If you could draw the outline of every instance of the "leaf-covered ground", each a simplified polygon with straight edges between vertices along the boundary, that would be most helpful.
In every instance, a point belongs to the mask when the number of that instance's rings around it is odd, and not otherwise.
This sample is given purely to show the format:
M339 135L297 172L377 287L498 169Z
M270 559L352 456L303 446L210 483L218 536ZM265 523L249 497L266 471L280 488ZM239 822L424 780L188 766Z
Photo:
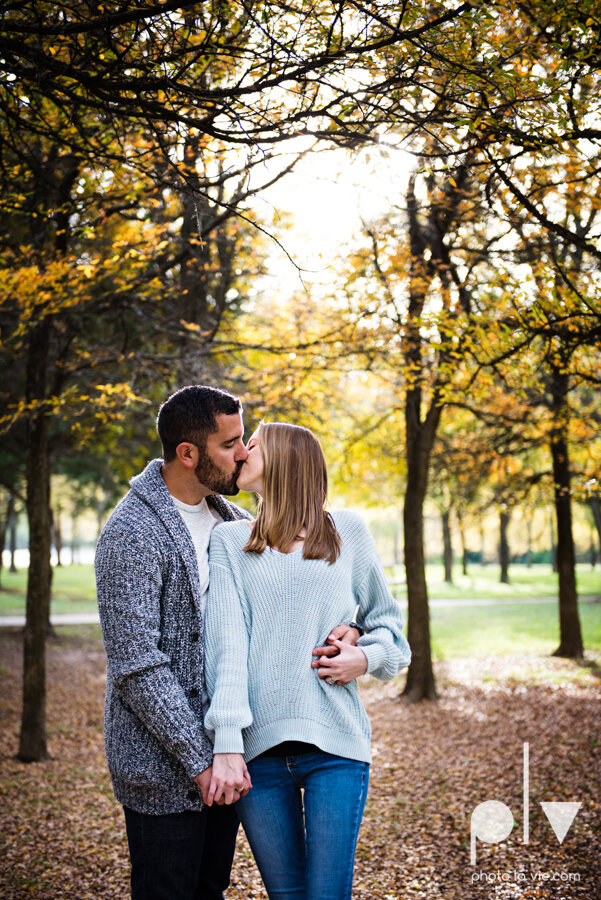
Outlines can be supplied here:
M373 723L374 761L368 802L359 841L354 896L360 900L390 900L394 898L445 900L551 898L558 900L596 900L601 897L601 790L600 671L596 664L583 665L541 656L453 660L437 667L440 701L407 707L398 701L399 686L366 680L362 689ZM24 765L15 760L19 728L21 653L19 634L5 630L0 634L0 714L0 896L5 900L28 897L49 900L128 897L128 863L121 809L113 799L105 763L102 736L102 712L105 678L104 657L99 636L82 629L78 635L54 639L49 643L48 682L49 762ZM478 841L476 866L470 864L470 816L476 805L487 800L500 800L510 808L516 823L508 839L495 845ZM228 900L266 897L247 846L241 836ZM583 803L562 844L558 841L539 804L545 801L570 801ZM523 843L523 742L530 747L530 841Z

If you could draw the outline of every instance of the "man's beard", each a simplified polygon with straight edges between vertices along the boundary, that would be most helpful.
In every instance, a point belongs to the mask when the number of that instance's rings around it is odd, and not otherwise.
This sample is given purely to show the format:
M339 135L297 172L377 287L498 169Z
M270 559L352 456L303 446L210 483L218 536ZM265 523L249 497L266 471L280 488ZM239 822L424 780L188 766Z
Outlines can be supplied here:
M228 495L236 495L239 491L237 481L243 461L236 462L236 468L233 474L229 474L225 472L214 463L208 456L203 448L200 448L200 456L198 464L195 470L195 474L201 484L209 488L212 492Z

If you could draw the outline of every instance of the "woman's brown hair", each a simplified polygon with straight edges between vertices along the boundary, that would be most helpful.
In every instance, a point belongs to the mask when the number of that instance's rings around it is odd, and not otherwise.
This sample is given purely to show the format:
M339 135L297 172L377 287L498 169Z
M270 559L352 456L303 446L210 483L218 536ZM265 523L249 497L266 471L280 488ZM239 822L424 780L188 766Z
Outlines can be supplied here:
M306 428L284 423L261 423L257 433L257 439L264 459L263 495L249 541L244 547L244 551L262 553L268 545L286 554L299 538L300 531L305 528L303 559L323 559L332 564L340 554L340 537L331 516L325 509L327 494L327 470L322 450L317 438Z

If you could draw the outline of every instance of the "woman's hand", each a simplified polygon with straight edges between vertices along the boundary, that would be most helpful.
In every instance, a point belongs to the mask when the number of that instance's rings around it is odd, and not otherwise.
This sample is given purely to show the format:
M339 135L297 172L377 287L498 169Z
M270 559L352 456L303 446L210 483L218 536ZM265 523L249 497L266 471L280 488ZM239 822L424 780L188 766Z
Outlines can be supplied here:
M317 674L329 684L346 684L367 671L367 658L363 651L360 647L350 645L337 639L332 642L339 652L333 657L321 656L311 664L318 666Z
M206 804L210 807L214 801L220 805L224 803L228 805L237 801L241 796L245 796L252 786L251 779L242 755L237 753L216 753L213 760L211 780L206 800Z

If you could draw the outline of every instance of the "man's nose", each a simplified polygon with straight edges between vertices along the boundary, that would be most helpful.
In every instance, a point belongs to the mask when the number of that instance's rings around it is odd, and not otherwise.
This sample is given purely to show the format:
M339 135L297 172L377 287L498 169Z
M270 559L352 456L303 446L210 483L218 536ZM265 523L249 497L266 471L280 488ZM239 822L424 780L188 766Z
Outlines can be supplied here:
M235 457L236 461L245 461L248 457L248 451L245 445L242 443Z

